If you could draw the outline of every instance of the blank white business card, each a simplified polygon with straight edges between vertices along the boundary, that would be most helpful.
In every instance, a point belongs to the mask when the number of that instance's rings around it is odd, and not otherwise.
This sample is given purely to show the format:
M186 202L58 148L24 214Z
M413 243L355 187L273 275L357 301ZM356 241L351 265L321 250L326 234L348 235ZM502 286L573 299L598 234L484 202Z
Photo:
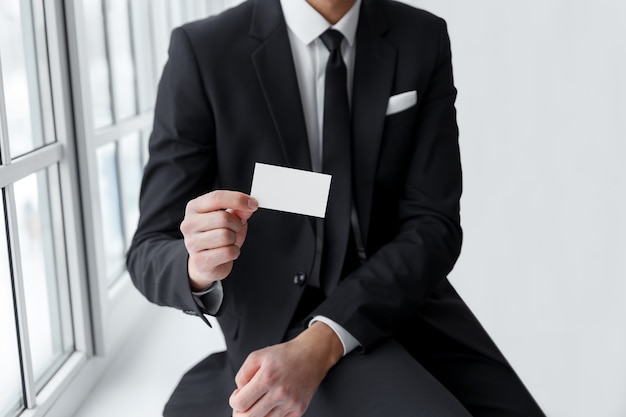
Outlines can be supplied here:
M259 207L269 209L305 215L324 218L329 194L331 179L330 175L260 163L256 163L255 167L250 195L259 201Z

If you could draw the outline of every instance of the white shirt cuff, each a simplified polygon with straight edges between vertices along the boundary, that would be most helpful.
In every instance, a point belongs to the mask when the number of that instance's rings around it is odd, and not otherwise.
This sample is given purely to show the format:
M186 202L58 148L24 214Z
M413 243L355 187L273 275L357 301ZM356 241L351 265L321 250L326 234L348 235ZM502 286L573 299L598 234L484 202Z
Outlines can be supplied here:
M207 313L211 315L215 315L219 309L223 301L224 296L223 287L221 281L214 281L207 289L200 291L192 291L192 294L197 304Z
M346 330L340 325L334 321L324 316L319 315L314 317L309 323L309 327L316 322L322 322L328 326L336 333L340 340L344 349L344 356L351 352L355 349L360 346L360 343Z

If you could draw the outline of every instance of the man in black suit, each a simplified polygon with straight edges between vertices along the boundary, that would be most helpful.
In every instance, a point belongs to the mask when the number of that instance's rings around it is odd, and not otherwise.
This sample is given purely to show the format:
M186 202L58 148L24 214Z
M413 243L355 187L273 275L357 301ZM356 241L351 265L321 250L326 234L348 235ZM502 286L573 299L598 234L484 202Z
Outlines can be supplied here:
M172 35L169 59L160 82L150 152L142 186L140 223L128 256L128 266L136 286L150 301L191 312L206 321L205 314L217 316L226 340L227 352L212 355L185 376L166 407L166 416L225 415L246 416L312 416L542 416L541 410L446 279L459 254L462 234L459 219L461 177L450 49L445 22L429 13L386 0L251 0L218 16L178 28ZM324 222L304 216L261 209L249 194L255 162L333 173L327 218Z

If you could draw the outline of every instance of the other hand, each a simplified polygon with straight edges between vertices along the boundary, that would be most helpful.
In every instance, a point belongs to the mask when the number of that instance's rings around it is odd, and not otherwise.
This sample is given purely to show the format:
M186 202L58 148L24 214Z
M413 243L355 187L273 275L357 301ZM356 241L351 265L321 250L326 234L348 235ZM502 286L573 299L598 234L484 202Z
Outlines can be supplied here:
M304 413L323 379L331 368L343 356L343 346L334 331L321 322L317 322L293 340L256 351L250 354L237 374L235 380L237 387L228 401L233 409L233 417L301 417Z
M188 269L192 289L199 290L206 288L214 282L226 278L231 272L234 260L238 258L247 233L247 221L258 207L258 201L246 194L234 191L216 190L189 201L186 207L185 216L180 226L186 248L189 254Z

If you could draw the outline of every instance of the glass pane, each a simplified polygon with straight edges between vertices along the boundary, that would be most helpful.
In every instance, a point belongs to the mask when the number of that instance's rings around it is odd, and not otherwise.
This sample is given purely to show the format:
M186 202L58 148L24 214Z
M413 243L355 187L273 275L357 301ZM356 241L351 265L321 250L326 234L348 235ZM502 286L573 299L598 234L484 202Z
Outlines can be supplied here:
M190 11L191 13L190 18L191 20L195 20L203 18L207 16L206 3L203 1L194 1L192 0L189 7L190 7Z
M122 193L122 200L124 216L126 243L130 242L137 226L139 215L139 193L143 169L142 152L142 142L139 133L126 136L119 141L119 162Z
M204 2L205 6L205 15L207 16L215 14L218 10L218 8L221 8L221 1L217 2L211 1L212 0L208 0Z
M110 143L101 147L97 151L101 214L101 235L104 243L106 268L106 275L109 283L112 283L115 279L119 277L124 269L124 248L123 221L121 212L119 183L116 156L117 149L115 143Z
M107 5L107 28L109 43L109 51L111 64L113 91L115 115L116 120L120 120L137 114L135 79L135 71L130 32L130 25L128 0L108 0Z
M152 47L152 39L150 29L149 0L134 0L130 2L131 8L134 47L137 69L137 83L140 111L146 111L152 109L154 105L156 86L155 75L153 66Z
M170 24L172 29L182 25L185 21L186 16L185 11L185 0L182 1L170 2Z
M152 28L153 50L155 54L155 65L158 74L160 74L167 60L168 54L167 55L170 33L170 29L168 15L168 0L151 0L150 4L152 20Z
M109 70L106 49L104 26L104 20L102 0L84 0L83 3L87 45L88 43L88 59L93 119L94 128L98 128L112 124L113 120L111 102L109 76Z
M37 63L32 20L32 15L29 2L16 0L1 0L0 5L0 54L2 61L2 72L10 146L12 158L18 156L44 145L44 138L42 124Z
M0 342L0 377L0 416L5 416L23 407L20 364L16 331L9 259L7 247L6 226L3 201L0 194Z
M204 16L200 14L197 6L199 6L199 2L196 1L198 0L184 0L185 10L184 8L185 14L185 21L192 21L200 19L200 18Z
M25 295L27 320L34 375L37 387L41 388L58 368L66 356L72 349L73 343L68 343L64 335L68 333L64 327L71 326L71 321L68 316L69 312L69 295L67 291L67 276L59 276L59 269L56 242L63 241L63 236L55 236L55 229L52 223L52 208L50 202L50 190L47 171L40 171L15 183L14 187L17 216L19 243ZM59 280L64 280L63 286L59 285Z

